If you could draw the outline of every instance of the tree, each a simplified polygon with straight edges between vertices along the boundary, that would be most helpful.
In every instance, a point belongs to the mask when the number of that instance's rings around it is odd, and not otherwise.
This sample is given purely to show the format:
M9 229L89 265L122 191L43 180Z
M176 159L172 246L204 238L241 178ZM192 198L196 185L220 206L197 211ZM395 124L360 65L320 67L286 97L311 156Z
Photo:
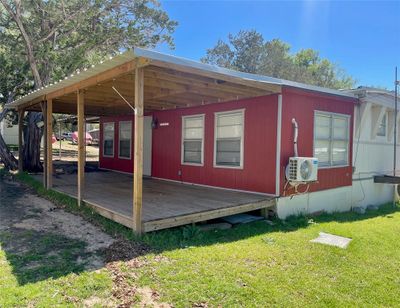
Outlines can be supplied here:
M267 42L261 34L254 30L246 31L242 30L236 35L229 34L227 42L219 40L214 48L207 49L205 57L200 60L203 62L220 66L245 72L254 73L316 85L324 87L339 89L350 88L354 86L355 80L336 64L320 57L318 52L312 49L303 49L294 54L290 54L290 45L278 39L273 39Z
M124 49L134 46L153 47L161 42L173 47L172 35L177 23L171 20L156 0L32 0L28 1L14 0L0 0L0 52L10 66L8 71L1 67L0 75L5 78L17 79L13 83L1 88L4 97L1 101L3 104L14 99L30 90L41 87L53 81L58 80L78 69L99 61ZM26 120L27 124L24 130L24 168L31 171L42 170L39 154L40 150L40 141L42 132L37 128L36 124L42 117L41 113L29 112ZM4 146L0 135L0 157L4 161L8 161L1 150ZM27 83L27 78L34 80L31 84ZM18 82L24 80L22 84Z

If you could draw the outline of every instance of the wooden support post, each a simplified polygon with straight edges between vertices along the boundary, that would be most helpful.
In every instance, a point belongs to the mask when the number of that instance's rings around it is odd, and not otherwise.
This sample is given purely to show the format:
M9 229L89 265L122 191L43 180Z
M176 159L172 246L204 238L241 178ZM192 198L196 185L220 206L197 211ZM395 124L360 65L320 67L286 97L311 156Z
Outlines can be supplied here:
M22 110L18 110L18 171L19 173L23 172L23 127L24 113L24 109L20 109Z
M143 161L143 130L144 98L144 73L143 68L136 68L135 73L135 117L134 122L135 126L134 139L134 164L133 187L133 229L138 234L142 234L142 207Z
M46 129L47 149L46 147L47 155L46 171L47 175L46 176L47 180L46 184L46 188L49 189L52 187L53 163L52 154L52 140L53 132L52 121L53 123L52 113L53 107L52 109L53 104L52 99L48 99L46 103Z
M78 174L77 172L78 180L78 206L81 206L82 201L84 192L84 176L85 154L85 142L84 129L85 125L84 112L84 92L80 89L77 94L77 108L78 130Z
M48 153L47 148L47 144L48 140L47 135L47 119L46 102L41 102L40 106L42 111L44 127L43 130L43 144L44 142L43 149L43 158L44 156L43 163L43 185L46 189L47 187L47 174L46 169L48 159L47 156Z
M269 217L269 208L263 208L259 210L261 211L260 212L261 216L265 218L266 219L270 218Z

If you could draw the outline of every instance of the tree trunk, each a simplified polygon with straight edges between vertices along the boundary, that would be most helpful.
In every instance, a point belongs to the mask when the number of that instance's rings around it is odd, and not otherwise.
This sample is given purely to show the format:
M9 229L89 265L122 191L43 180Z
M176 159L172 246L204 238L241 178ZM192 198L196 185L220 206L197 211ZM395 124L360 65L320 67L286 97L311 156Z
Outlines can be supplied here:
M32 172L39 172L43 171L43 166L40 160L40 147L41 141L43 134L43 129L37 127L37 122L44 120L41 112L29 112L26 117L27 124L24 128L24 141L23 158L24 160L23 165L25 170Z
M40 143L43 133L43 129L39 129L35 124L43 119L42 114L37 112L28 112L27 119L28 125L24 127L24 146L23 157L24 161L23 165L25 170L33 172L39 172L43 170L43 167L40 161ZM12 17L20 31L25 44L27 57L35 83L35 89L39 88L43 85L34 53L34 50L32 42L26 30L21 18L22 14L21 9L21 0L14 0L14 11L7 1L3 0L0 0L6 10Z
M16 170L18 166L18 163L16 159L13 155L9 150L0 132L0 159L4 164L6 169L12 170ZM2 109L4 110L0 113L0 122L3 120L6 114L6 109Z

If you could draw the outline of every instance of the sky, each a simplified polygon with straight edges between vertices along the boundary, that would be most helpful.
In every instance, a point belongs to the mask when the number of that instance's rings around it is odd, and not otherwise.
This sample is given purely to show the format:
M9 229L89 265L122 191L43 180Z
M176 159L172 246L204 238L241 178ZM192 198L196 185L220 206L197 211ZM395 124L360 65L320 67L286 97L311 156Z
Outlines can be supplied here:
M172 50L165 46L159 46L157 50L194 60L198 60L205 55L207 48L212 48L216 43L218 39L226 39L229 33L235 34L241 30L255 29L263 35L266 40L278 38L290 44L292 54L303 48L311 48L317 50L322 58L326 58L342 67L345 71L357 80L357 86L361 85L385 87L390 90L394 89L394 66L398 66L400 72L400 0L394 1L252 1L243 0L239 1L205 1L161 0L162 6L172 19L176 20L179 24L174 34L175 49Z

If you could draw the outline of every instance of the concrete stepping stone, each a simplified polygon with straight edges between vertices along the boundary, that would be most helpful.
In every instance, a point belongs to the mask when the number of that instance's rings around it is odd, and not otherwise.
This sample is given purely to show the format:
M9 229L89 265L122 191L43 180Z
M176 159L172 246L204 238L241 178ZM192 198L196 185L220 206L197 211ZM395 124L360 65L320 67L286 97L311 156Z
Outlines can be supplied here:
M349 244L352 240L351 238L348 238L331 234L322 232L320 232L318 237L310 241L310 242L314 243L318 243L327 245L334 246L344 249L346 249Z

